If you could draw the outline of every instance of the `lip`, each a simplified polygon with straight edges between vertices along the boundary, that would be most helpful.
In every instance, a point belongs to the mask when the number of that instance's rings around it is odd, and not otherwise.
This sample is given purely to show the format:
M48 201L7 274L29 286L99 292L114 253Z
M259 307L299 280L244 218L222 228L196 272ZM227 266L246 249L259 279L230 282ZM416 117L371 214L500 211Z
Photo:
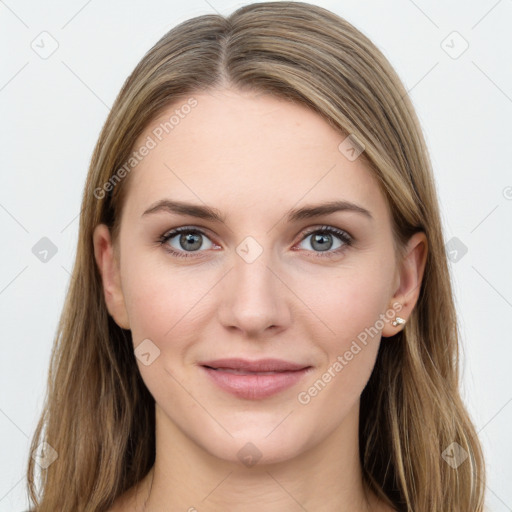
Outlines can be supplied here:
M239 398L256 400L269 397L287 389L298 383L312 367L310 366L277 359L263 359L254 361L238 358L231 358L200 362L200 367L217 386Z

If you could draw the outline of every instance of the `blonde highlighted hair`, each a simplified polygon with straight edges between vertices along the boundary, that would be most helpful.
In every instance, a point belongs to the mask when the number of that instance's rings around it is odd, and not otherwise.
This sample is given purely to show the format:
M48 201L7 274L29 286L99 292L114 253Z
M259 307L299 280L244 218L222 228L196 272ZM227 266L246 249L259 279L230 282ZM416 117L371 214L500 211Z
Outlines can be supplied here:
M47 469L40 469L30 456L27 471L29 497L37 512L79 512L106 511L121 494L145 477L155 461L154 400L141 379L135 360L130 332L119 327L106 310L100 274L94 259L93 230L100 222L109 225L116 240L129 176L99 198L97 193L127 161L136 141L150 122L170 104L186 99L197 92L228 85L240 89L272 94L311 108L343 134L353 134L366 146L362 157L377 178L391 208L395 244L400 251L413 233L423 230L428 240L429 250L418 302L404 329L381 344L373 373L361 396L360 423L360 456L365 484L396 510L412 512L478 512L483 510L485 483L484 461L477 434L459 393L459 333L431 163L419 123L405 88L385 57L367 37L344 19L320 7L301 2L262 2L241 7L228 17L207 14L185 21L168 32L149 50L125 82L104 125L92 157L83 196L75 264L52 351L44 408L32 441L33 451L45 440L59 456ZM452 468L441 455L455 441L469 454L457 468Z

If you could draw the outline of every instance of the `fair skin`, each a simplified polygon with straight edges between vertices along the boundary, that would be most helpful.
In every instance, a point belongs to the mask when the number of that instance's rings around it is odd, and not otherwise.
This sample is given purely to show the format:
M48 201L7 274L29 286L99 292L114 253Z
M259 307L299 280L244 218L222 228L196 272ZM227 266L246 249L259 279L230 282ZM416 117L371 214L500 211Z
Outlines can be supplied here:
M371 326L397 303L401 305L399 316L407 320L417 300L427 252L425 234L417 233L409 240L404 261L398 262L394 252L390 211L381 190L361 158L350 161L337 147L345 137L310 110L275 97L226 89L194 94L199 104L133 170L122 216L117 259L107 226L98 225L94 233L95 258L102 275L106 305L118 325L131 331L135 349L146 338L161 352L148 366L137 360L140 373L156 404L156 462L149 475L117 500L111 511L218 511L269 512L296 511L355 512L392 510L363 488L358 445L359 399L374 367L379 345L403 328L387 322L339 371L332 372L333 362L348 351L357 336ZM213 384L198 364L203 360L236 356L250 359L279 358L311 367L297 384L264 399L239 398ZM163 198L216 208L225 218L224 222L163 211L142 214ZM355 203L372 215L349 210L288 221L288 210L339 200ZM197 244L177 234L159 246L158 238L180 225L202 230ZM250 235L263 251L250 263L236 252L238 245ZM315 234L306 233L329 225L347 232L355 240L349 246L334 233L324 232L324 244L315 243ZM297 399L331 368L331 380L306 404ZM249 442L257 448L260 457L255 465L246 466L238 454ZM138 139L142 143L178 106L170 106ZM172 256L164 247L189 256Z

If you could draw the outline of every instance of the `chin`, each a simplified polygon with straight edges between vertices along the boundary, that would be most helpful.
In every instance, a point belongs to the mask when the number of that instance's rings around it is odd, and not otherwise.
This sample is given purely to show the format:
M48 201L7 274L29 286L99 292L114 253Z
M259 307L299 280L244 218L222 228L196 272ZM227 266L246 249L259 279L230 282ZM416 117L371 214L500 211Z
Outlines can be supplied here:
M281 426L269 435L272 429L259 429L255 428L241 429L229 439L224 436L216 442L211 437L201 443L204 449L214 456L227 462L233 463L250 468L258 466L280 463L291 460L303 453L313 441L305 433L301 428L301 433L293 432ZM278 432L281 427L282 431Z

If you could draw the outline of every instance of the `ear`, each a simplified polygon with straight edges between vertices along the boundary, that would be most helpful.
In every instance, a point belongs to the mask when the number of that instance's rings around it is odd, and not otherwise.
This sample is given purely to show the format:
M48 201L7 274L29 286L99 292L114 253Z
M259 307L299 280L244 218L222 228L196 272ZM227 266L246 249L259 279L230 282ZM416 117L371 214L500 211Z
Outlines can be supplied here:
M390 300L389 307L396 311L396 315L407 321L413 310L418 300L426 262L428 250L428 242L424 232L417 232L410 238L402 261L395 280L395 292ZM387 337L392 336L405 327L402 325L393 326L392 322L395 316L390 321L386 323L382 331L382 337Z
M109 313L121 328L126 329L130 328L128 316L121 284L119 265L111 240L109 228L104 224L99 224L94 230L93 237L94 251L95 259L101 274L106 305Z

